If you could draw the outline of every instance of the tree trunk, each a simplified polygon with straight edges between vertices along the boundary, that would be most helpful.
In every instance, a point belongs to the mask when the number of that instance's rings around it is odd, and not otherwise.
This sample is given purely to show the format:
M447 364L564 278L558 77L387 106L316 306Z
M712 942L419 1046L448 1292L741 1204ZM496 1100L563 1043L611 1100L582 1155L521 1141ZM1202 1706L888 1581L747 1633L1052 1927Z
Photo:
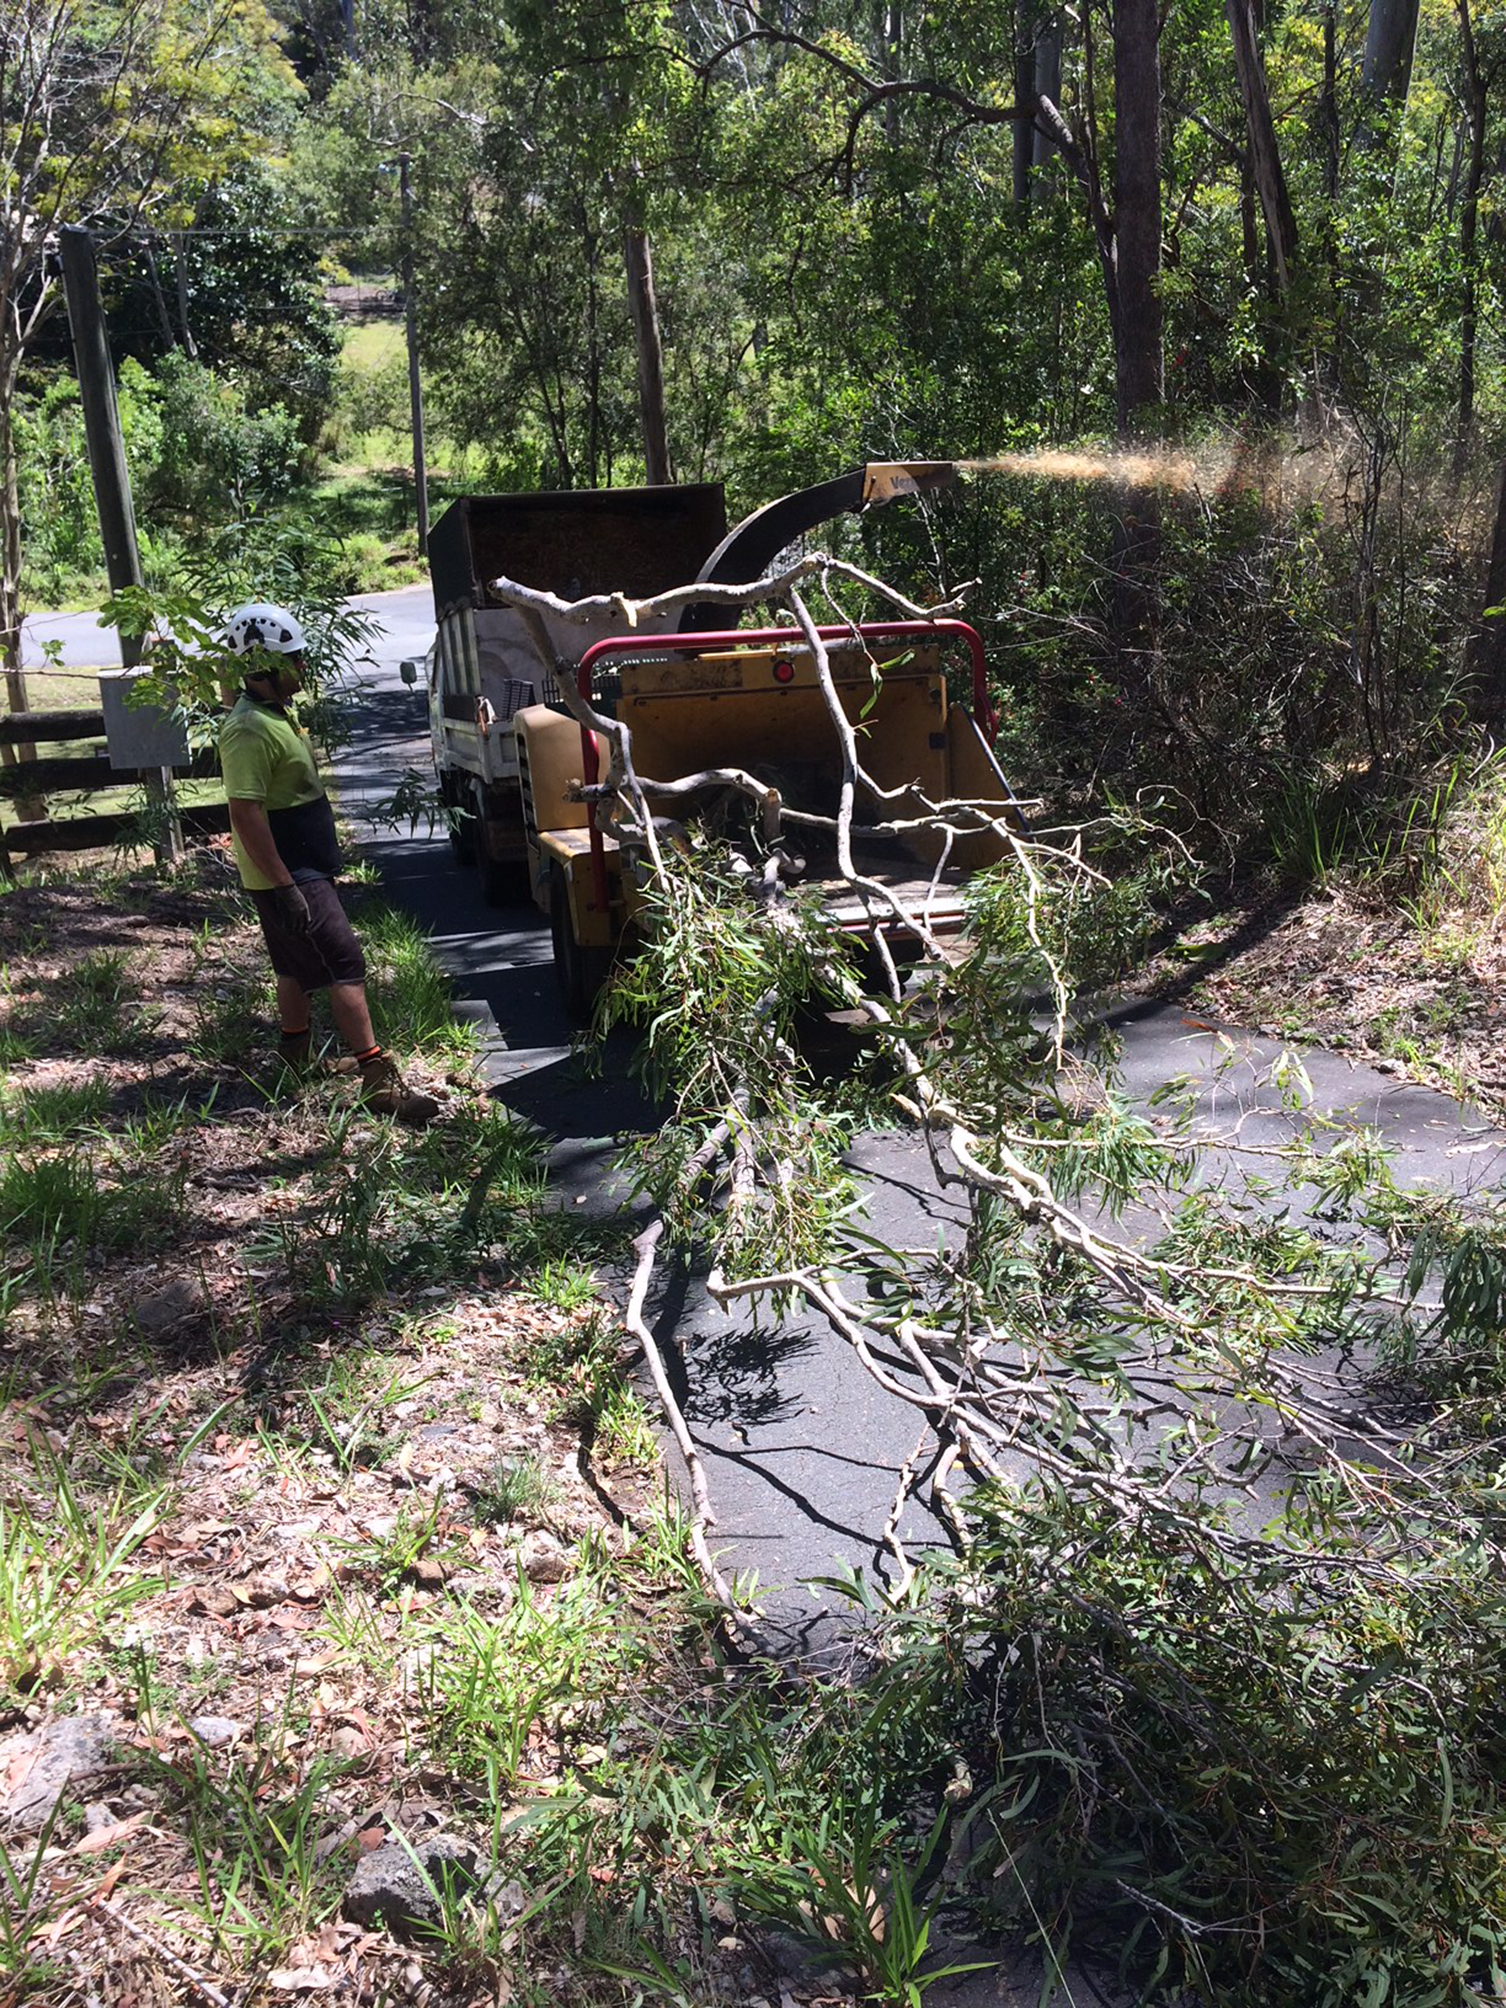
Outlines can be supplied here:
M1158 284L1161 247L1159 17L1156 0L1114 0L1112 19L1115 83L1115 247L1113 304L1117 416L1121 438L1156 427L1163 393L1162 315Z
M7 709L17 712L29 709L26 679L22 669L21 598L22 532L13 415L20 360L12 357L0 371L0 644L3 656ZM18 820L34 820L45 814L45 801L30 795L16 800L15 810ZM6 766L36 760L35 746L12 747L8 742L0 750L0 758Z
M1467 151L1460 212L1460 257L1464 294L1461 312L1458 411L1455 445L1455 478L1463 475L1473 434L1478 330L1479 256L1478 247L1480 195L1484 179L1487 111L1487 92L1474 35L1469 0L1458 0L1466 75Z
M1034 55L1034 93L1037 98L1047 98L1055 107L1061 103L1063 36L1062 16L1053 10L1037 28ZM1033 166L1038 175L1052 168L1057 157L1054 143L1038 127L1033 129Z
M1397 107L1406 104L1418 23L1419 0L1371 0L1361 78L1362 93L1377 105L1388 101Z
M637 221L630 221L625 232L625 259L628 295L635 339L637 374L647 484L664 485L673 481L668 450L661 333L655 291L650 240L647 232Z
M1289 291L1298 249L1297 227L1279 153L1279 146L1271 112L1266 74L1251 0L1227 0L1227 13L1232 35L1236 72L1246 118L1251 171L1263 213L1279 292L1283 298Z
M1014 61L1013 92L1015 104L1023 106L1032 99L1035 88L1035 0L1017 0L1014 24ZM1027 210L1030 201L1034 148L1034 131L1031 123L1018 119L1012 129L1013 175L1013 199L1016 209Z
M1330 219L1325 232L1331 245L1334 240L1332 213L1338 194L1341 148L1341 138L1337 99L1337 43L1336 22L1337 0L1327 0L1323 13L1323 77L1316 117L1323 147L1323 187Z

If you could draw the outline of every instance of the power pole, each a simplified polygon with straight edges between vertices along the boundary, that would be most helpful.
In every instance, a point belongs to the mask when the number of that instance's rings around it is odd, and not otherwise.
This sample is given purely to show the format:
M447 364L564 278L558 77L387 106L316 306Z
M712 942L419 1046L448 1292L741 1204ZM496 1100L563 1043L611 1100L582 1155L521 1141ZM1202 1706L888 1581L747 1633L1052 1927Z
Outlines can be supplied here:
M115 379L100 296L93 238L87 227L63 226L60 241L64 288L85 423L86 440L111 592L143 584L129 474L120 426ZM141 769L149 800L165 812L165 837L154 845L159 861L176 862L182 855L181 831L173 804L170 768ZM142 652L138 637L119 632L122 663L127 670L140 665Z
M413 212L409 156L405 151L399 158L403 249L403 282L417 516L417 542L420 556L427 556L429 517L422 394L418 351L413 242Z
M111 592L143 584L129 475L120 427L114 374L99 291L93 239L87 228L75 225L61 229L61 261L95 497ZM136 638L120 634L122 661L127 669L140 663L140 649Z

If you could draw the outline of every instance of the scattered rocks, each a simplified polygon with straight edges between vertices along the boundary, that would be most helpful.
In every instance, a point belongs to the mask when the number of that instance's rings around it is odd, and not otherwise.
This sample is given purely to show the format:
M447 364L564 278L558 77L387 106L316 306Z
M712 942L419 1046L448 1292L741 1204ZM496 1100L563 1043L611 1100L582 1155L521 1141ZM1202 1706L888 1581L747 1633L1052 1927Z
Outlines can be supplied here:
M555 1536L542 1528L528 1531L518 1550L519 1565L530 1581L549 1584L561 1581L569 1571L569 1561L565 1549Z
M230 1718L212 1714L201 1714L191 1719L187 1725L192 1734L209 1748L216 1749L232 1746L244 1733L244 1725Z
M196 1279L179 1277L136 1301L132 1307L134 1318L144 1333L158 1333L205 1309L205 1300L202 1288Z
M106 1761L117 1737L117 1718L103 1712L56 1717L37 1728L0 1742L0 1820L22 1832L34 1832L46 1823L72 1779L95 1771Z

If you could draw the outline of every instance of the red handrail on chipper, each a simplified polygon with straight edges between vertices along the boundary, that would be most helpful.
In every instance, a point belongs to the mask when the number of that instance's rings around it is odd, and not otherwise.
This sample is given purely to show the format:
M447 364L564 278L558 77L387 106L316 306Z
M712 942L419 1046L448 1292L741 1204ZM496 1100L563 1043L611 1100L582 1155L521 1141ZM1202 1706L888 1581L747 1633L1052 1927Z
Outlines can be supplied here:
M703 632L677 635L608 637L589 646L578 665L578 692L589 704L593 669L604 656L635 653L650 656L668 653L692 654L737 648L769 646L797 650L807 646L800 630L787 625L776 628ZM973 716L982 723L991 741L997 731L997 717L988 699L983 641L974 628L956 619L912 620L858 625L856 635L863 641L899 640L935 636L966 641L973 671ZM604 846L591 803L587 823L592 865L593 910L608 912L610 904ZM600 774L595 735L581 725L583 781L587 789L596 785ZM853 627L829 626L816 629L820 640L828 643L852 640Z

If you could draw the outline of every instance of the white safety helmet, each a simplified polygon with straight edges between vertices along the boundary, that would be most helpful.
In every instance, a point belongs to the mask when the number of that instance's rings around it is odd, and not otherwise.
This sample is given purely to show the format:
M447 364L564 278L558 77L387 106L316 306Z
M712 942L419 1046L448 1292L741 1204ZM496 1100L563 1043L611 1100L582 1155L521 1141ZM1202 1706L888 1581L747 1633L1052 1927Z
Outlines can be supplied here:
M247 603L230 614L226 626L226 639L231 649L238 655L245 655L256 649L287 655L302 652L306 646L304 630L295 616L284 608L270 603Z

